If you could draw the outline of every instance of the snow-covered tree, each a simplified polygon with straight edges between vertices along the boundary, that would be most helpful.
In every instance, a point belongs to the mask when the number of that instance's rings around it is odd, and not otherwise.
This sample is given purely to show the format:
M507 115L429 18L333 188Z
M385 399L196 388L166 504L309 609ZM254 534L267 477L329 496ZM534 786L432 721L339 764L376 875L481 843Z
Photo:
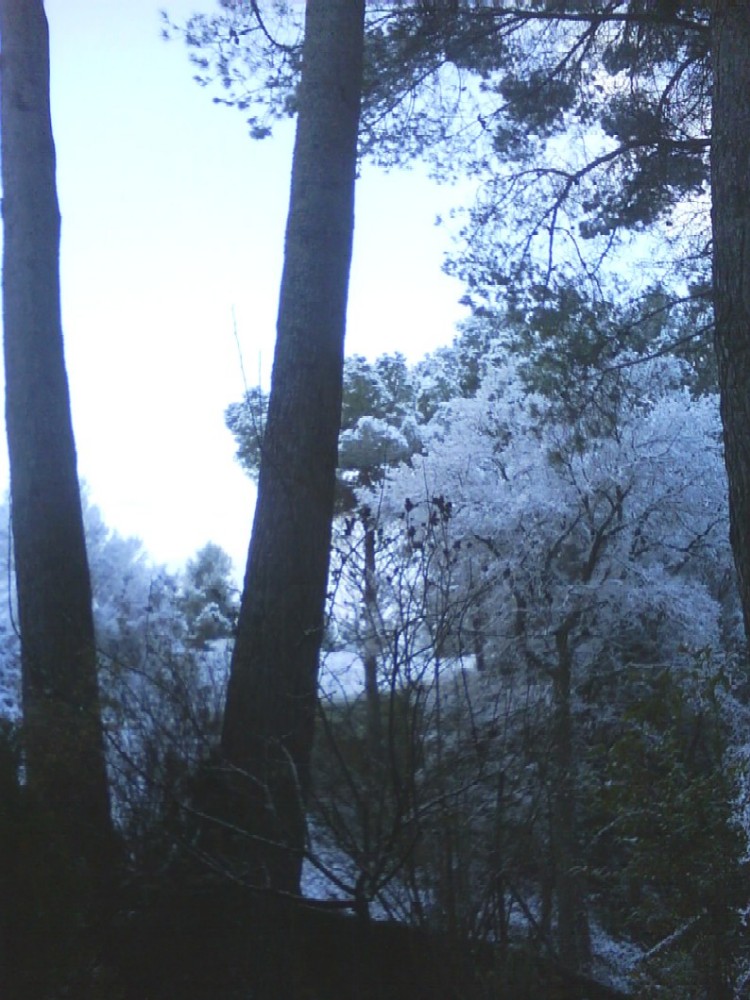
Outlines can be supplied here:
M161 851L189 803L191 774L202 764L216 744L227 675L233 625L236 615L237 597L230 558L217 546L209 543L177 574L152 563L139 540L123 536L106 526L100 511L84 497L84 519L92 578L100 684L115 821L136 852L147 845ZM20 649L14 621L13 572L7 540L8 510L0 507L0 716L14 726L20 719Z
M157 847L158 830L168 838L174 834L174 823L184 824L184 809L189 807L191 776L200 768L217 745L237 601L230 558L217 546L209 543L177 574L151 563L138 539L126 539L105 526L97 509L89 507L86 520L91 557L102 690L105 700L110 763L118 822L135 845Z
M236 625L238 591L232 580L232 560L221 547L213 543L207 543L187 564L183 573L179 603L185 617L190 643L203 651L212 643L232 636Z
M420 801L452 802L453 855L460 836L469 836L460 814L485 817L472 831L474 860L463 901L470 909L488 901L483 886L502 884L506 911L524 905L567 964L581 966L591 959L592 888L584 845L592 830L591 785L602 779L591 752L620 738L622 719L651 696L660 677L671 677L688 705L698 706L715 665L740 640L741 624L726 529L727 510L717 400L691 392L685 363L666 357L647 361L621 354L610 378L591 379L588 403L575 421L557 398L530 391L517 362L506 361L487 372L476 394L442 405L422 432L423 455L387 475L384 485L359 496L379 513L378 528L407 566L399 574L380 564L381 666L384 677L419 675L411 697L418 697L431 732L419 772ZM434 849L443 857L443 882L455 893L456 858L448 865L445 822L435 825ZM530 839L524 857L509 851L509 832L527 823ZM455 674L455 657L470 656L481 671Z

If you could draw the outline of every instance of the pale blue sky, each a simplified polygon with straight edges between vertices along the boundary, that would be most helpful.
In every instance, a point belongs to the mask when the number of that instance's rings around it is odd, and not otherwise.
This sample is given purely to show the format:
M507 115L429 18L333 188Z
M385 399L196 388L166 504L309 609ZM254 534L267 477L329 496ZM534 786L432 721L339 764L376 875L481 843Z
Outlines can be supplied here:
M160 40L159 5L177 19L197 9L212 10L210 0L46 0L51 33L53 122L58 156L58 183L63 221L62 271L64 328L81 473L111 527L140 536L156 560L183 561L209 538L224 546L241 566L244 560L252 516L252 488L233 461L233 443L223 424L223 409L242 394L242 378L231 322L234 308L248 379L270 372L291 159L292 126L262 144L249 140L241 113L213 105L209 94L194 83L184 46ZM371 355L399 349L414 357L449 339L463 311L458 304L462 288L439 270L450 236L432 222L459 200L456 191L435 187L421 171L386 175L366 168L357 193L357 218L348 328L348 351Z

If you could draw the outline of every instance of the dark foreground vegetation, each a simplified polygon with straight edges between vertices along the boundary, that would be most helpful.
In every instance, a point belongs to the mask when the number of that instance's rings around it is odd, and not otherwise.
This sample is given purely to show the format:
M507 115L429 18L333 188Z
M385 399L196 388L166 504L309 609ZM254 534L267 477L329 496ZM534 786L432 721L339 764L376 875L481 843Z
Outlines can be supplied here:
M79 1000L379 1000L613 1000L625 995L521 948L472 947L468 942L395 923L364 920L329 905L264 893L198 871L165 869L160 879L132 876L109 888L106 900L82 897L82 875L72 863L66 868L28 814L21 833L30 838L20 866L1 874L4 905L2 925L2 996L8 1000L43 1000L73 996Z

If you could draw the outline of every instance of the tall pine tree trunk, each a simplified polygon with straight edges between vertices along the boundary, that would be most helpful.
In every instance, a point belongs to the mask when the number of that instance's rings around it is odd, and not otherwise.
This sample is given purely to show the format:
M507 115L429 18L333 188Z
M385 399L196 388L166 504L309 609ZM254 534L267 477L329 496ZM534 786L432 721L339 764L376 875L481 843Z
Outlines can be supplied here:
M738 572L746 634L750 640L750 99L750 4L733 0L714 0L712 24L712 60L714 77L711 168L712 182L713 265L715 316L715 341L720 388L725 454L729 483L731 541Z
M22 656L25 762L28 786L55 817L56 829L82 857L94 862L110 836L109 804L96 669L96 657L89 571L87 560L62 336L59 279L60 218L56 190L54 147L50 115L48 27L42 0L0 0L0 35L2 47L1 127L4 243L3 254L3 308L7 430L10 458L12 521Z
M278 888L294 890L299 886L316 703L318 660L323 629L341 409L344 332L353 230L354 193L363 54L364 0L308 0L292 179L271 394L263 442L256 510L230 677L222 736L223 755L233 771L235 791L244 801L244 811L235 804L234 819L242 818L251 833L250 865L255 878Z

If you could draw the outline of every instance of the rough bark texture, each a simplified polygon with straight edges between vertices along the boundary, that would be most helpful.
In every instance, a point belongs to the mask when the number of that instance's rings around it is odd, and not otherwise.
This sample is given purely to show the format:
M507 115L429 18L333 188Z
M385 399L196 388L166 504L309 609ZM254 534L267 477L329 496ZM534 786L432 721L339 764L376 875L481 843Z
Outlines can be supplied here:
M352 241L357 139L361 90L364 0L308 0L302 76L298 99L298 119L271 392L260 466L258 496L230 677L222 738L223 756L233 769L235 792L246 803L240 816L255 837L250 863L252 876L282 889L298 888L304 833L304 803L307 795L316 703L318 659L323 628L341 410L344 331ZM276 851L263 841L282 845Z
M61 325L59 274L60 219L55 182L55 154L50 117L48 28L42 0L0 0L2 78L1 117L4 243L3 256L3 304L7 434L9 446L14 549L22 655L25 757L28 785L59 820L58 832L66 831L83 856L97 852L110 833L108 794L96 672L96 657L90 588Z
M750 4L733 0L714 0L712 29L712 58L714 73L711 170L712 180L713 268L715 314L715 342L720 389L726 465L728 470L731 539L739 580L746 634L750 639L750 101Z

